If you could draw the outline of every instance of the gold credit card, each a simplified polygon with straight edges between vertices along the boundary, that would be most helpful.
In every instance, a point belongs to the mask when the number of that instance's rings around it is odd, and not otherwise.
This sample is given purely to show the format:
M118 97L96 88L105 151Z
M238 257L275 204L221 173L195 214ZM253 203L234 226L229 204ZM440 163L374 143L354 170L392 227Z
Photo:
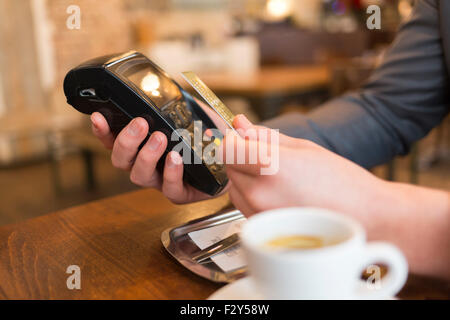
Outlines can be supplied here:
M231 129L235 130L232 123L233 123L234 115L224 103L214 94L212 90L208 88L204 82L194 73L190 71L182 72L182 75L184 78L210 106L225 122Z

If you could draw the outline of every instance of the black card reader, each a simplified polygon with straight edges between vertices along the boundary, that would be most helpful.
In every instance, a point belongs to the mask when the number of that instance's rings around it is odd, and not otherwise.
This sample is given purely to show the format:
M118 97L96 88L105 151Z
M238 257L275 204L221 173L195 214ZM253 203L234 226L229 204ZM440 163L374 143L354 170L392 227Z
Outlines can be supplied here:
M113 134L117 135L134 117L141 117L146 119L149 125L149 133L146 139L155 131L161 131L167 136L168 145L164 154L158 163L157 169L162 171L167 153L171 151L174 146L185 140L180 135L178 141L173 141L172 134L179 129L186 129L192 137L194 130L198 130L198 126L194 126L194 122L201 121L201 137L207 129L217 129L213 132L218 132L217 127L189 93L184 90L159 67L139 52L131 51L130 52L99 57L88 61L69 71L64 80L64 91L68 103L81 112L87 114L99 112L105 117ZM207 164L199 153L190 144L182 150L189 150L190 156L195 160L184 164L184 171L183 180L197 189L210 195L214 195L220 192L226 185L228 181L223 165L218 163ZM203 147L212 142L203 140Z

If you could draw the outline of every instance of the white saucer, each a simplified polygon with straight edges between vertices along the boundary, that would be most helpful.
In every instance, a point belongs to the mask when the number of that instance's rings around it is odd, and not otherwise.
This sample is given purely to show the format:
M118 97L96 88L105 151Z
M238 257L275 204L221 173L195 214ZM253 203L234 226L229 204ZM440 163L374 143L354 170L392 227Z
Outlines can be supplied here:
M265 300L261 293L259 293L255 287L253 282L250 277L245 277L226 285L213 293L213 294L206 299L211 300ZM397 300L397 297L387 297L381 300Z
M260 293L258 293L250 277L246 277L235 281L223 287L216 291L210 296L209 295L208 300L262 300L264 299Z

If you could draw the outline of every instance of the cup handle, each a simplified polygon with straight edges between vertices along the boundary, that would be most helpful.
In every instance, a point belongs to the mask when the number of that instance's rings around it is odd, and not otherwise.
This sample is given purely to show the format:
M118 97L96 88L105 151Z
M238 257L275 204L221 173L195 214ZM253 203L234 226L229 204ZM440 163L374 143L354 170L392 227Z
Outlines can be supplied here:
M376 285L370 284L366 281L360 281L360 286L357 291L356 298L359 299L383 299L391 297L398 293L405 283L408 275L408 265L406 259L400 250L396 247L390 244L382 242L372 242L367 244L364 256L363 255L361 269L363 269L375 263L382 263L388 266L388 273L381 279L377 279Z

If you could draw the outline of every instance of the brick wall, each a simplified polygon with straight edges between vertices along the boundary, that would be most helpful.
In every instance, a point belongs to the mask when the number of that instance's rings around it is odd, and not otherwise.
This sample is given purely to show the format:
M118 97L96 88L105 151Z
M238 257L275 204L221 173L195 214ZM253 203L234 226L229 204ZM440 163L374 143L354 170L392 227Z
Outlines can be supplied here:
M90 0L47 0L48 17L53 27L53 35L56 70L56 85L61 84L67 71L81 62L88 59L105 54L129 50L132 46L132 38L130 22L124 7L123 1L119 0L96 1ZM72 30L66 27L66 21L70 15L66 12L68 5L78 5L81 10L81 28Z

